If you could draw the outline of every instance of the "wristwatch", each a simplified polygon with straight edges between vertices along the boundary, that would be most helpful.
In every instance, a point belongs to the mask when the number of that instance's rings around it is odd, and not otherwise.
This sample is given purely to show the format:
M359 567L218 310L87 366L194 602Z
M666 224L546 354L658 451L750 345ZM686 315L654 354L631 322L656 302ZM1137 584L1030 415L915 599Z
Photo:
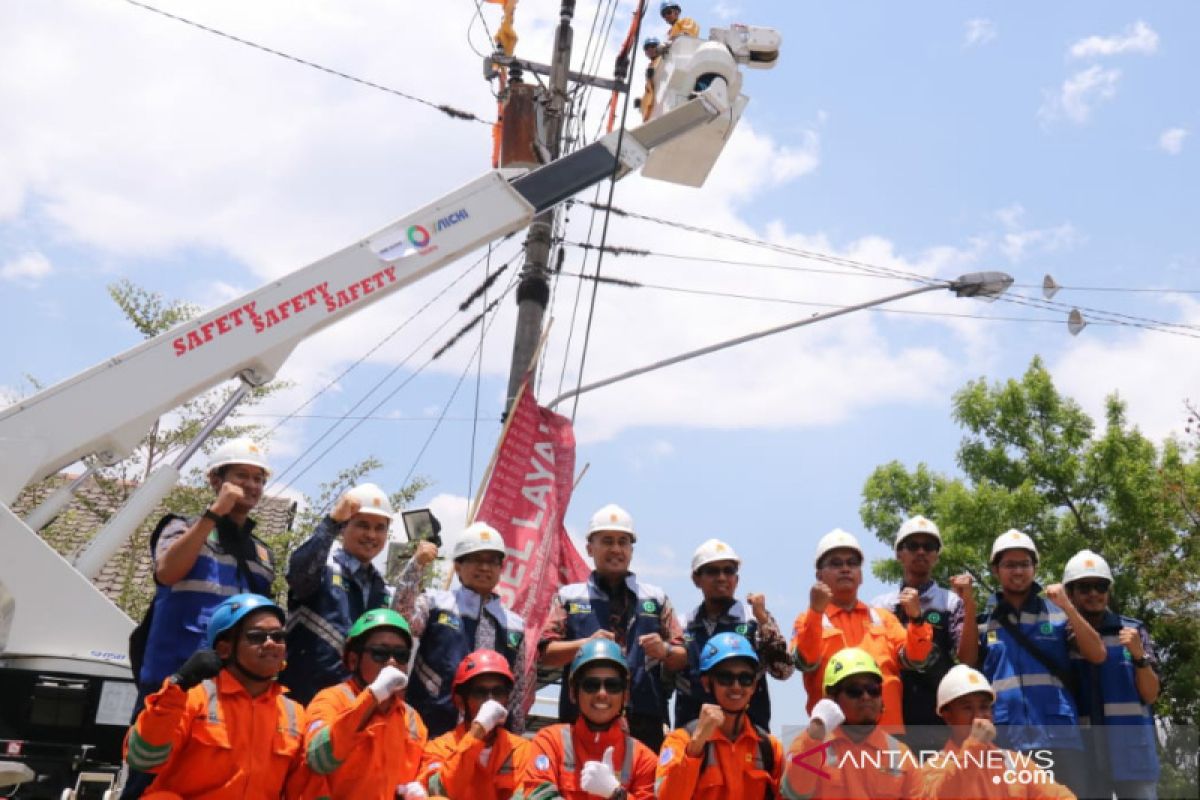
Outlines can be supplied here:
M211 510L211 508L206 508L201 517L211 520L215 524L219 524L222 518L222 517Z
M1149 664L1148 658L1144 656L1140 658L1136 658L1132 659L1132 663L1135 668L1139 669L1147 667Z

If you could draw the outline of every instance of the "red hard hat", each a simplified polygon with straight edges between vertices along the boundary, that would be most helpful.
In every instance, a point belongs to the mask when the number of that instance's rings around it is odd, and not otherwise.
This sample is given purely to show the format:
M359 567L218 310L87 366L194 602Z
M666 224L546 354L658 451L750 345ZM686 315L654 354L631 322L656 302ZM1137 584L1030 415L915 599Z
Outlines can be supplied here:
M457 692L460 686L480 675L489 674L499 675L515 683L514 678L508 663L504 656L497 652L485 649L476 651L469 654L464 658L457 668L452 685L452 691Z

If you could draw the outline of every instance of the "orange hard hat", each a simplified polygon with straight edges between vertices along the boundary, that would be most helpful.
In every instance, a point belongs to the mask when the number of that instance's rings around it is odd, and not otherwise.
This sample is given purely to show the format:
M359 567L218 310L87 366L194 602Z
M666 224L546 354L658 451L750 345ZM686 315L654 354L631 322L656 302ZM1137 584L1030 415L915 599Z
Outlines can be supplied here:
M452 691L457 692L459 688L477 676L489 674L502 676L512 682L516 683L506 658L496 651L483 649L475 651L467 655L458 666L452 684Z

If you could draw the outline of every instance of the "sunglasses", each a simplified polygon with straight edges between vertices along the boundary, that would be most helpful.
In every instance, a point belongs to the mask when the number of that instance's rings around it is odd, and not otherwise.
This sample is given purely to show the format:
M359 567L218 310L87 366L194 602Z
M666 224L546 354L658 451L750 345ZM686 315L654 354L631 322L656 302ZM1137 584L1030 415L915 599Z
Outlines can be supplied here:
M377 664L386 664L390 660L394 659L399 664L406 664L409 660L411 653L409 649L402 647L391 648L379 646L365 648L367 655Z
M697 570L698 574L704 577L712 577L725 576L729 577L736 576L739 571L736 565L717 566L711 565L706 565Z
M850 557L845 559L837 558L832 558L825 561L822 568L840 569L844 567L859 568L862 564L862 559L857 557Z
M578 681L577 687L581 692L589 695L598 693L602 688L609 695L616 694L624 691L626 687L626 681L622 678L615 678L611 677L602 679L597 677L586 677Z
M284 644L286 641L287 632L283 629L270 630L252 629L244 632L244 639L250 644L256 646L261 646L267 643L268 640L275 644Z
M467 689L465 693L469 698L479 701L492 699L506 704L511 695L511 687L503 685L495 686L478 686Z
M844 687L840 691L849 698L857 700L861 698L865 695L871 698L876 698L880 697L882 693L882 689L881 685L875 684L867 684L865 685L856 685Z
M911 552L921 551L930 552L936 552L940 549L940 545L935 541L920 541L906 540L900 544L901 549L907 550Z
M725 687L730 687L736 682L740 687L747 688L753 685L758 676L753 672L743 671L739 672L719 671L712 674L713 680L719 685Z
M1072 584L1072 588L1081 594L1086 594L1090 593L1103 594L1109 592L1109 582L1102 581L1078 581Z

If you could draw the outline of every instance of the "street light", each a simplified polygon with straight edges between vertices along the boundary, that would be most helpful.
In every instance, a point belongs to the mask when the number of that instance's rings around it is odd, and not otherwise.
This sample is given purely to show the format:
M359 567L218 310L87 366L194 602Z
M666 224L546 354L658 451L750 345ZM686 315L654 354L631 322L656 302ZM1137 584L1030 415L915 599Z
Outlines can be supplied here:
M954 280L932 282L924 286L812 316L793 322L727 340L621 373L577 388L559 395L549 403L548 408L553 409L562 401L602 387L688 360L782 332L920 294L941 290L949 290L959 297L979 298L991 301L1003 294L1014 282L1013 277L997 270L965 274Z

